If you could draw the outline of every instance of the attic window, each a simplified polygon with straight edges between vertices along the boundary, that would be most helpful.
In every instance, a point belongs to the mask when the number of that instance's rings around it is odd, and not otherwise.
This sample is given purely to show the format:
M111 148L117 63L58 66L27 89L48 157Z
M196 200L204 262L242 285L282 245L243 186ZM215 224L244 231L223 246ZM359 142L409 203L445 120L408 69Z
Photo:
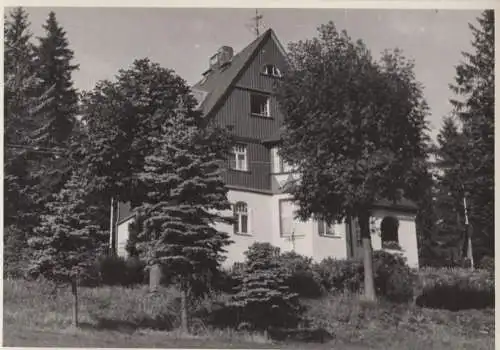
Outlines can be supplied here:
M263 74L266 75L279 78L282 76L280 71L278 67L274 65L270 64L268 64L263 67Z
M250 96L251 114L256 115L267 117L270 117L270 113L269 98L268 96L260 94L251 94Z

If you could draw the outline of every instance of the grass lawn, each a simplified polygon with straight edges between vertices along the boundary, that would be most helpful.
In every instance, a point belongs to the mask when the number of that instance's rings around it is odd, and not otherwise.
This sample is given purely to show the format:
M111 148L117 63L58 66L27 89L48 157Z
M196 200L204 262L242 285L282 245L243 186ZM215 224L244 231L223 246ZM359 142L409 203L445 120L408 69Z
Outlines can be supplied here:
M116 287L80 288L80 329L71 329L71 296L68 289L54 289L50 284L21 281L4 280L4 323L3 346L30 347L113 347L126 348L131 347L154 348L252 348L365 350L372 349L423 349L485 350L494 349L494 309L460 311L430 310L407 306L399 306L382 303L370 306L364 305L354 296L338 296L304 301L308 309L307 314L333 335L333 340L327 343L276 343L266 338L263 334L210 329L200 321L195 335L182 335L175 329L178 325L178 296L174 290L166 290L158 295L150 295L145 287L127 288Z

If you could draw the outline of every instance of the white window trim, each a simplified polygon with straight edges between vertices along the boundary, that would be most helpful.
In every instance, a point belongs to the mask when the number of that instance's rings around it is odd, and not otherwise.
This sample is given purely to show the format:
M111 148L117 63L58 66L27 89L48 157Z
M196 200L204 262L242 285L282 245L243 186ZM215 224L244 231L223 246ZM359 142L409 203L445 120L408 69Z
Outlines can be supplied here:
M251 93L250 97L251 101L250 104L252 101L252 97L255 96L260 96L266 98L265 111L264 113L258 112L260 113L258 113L251 111L251 114L254 115L268 118L271 117L270 108L270 96L260 93Z
M335 224L327 224L326 221L322 220L317 220L317 226L318 234L322 237L338 238L342 238L342 234L335 230ZM321 233L320 227L323 226L323 233Z
M275 174L285 174L292 173L295 171L294 167L289 164L285 161L282 158L279 154L279 151L277 147L273 147L271 152L272 158L272 173Z
M273 64L265 64L264 66L264 70L263 74L269 76L277 78L281 78L282 76L281 72L277 66ZM269 68L271 68L271 72L269 72Z
M233 170L244 171L248 171L248 165L247 146L245 145L240 144L235 146L234 145L232 152L232 158L233 156L235 162ZM241 154L244 158L243 160L243 164L241 167L240 164L239 159L238 159Z
M234 234L241 235L252 235L251 232L251 209L249 209L248 204L245 202L240 201L233 204L233 214L237 221L237 225L238 227L236 231L234 233L234 227L233 230ZM242 217L245 216L246 214L247 220L247 232L242 232ZM236 211L236 206L239 204L244 204L246 209L246 213Z

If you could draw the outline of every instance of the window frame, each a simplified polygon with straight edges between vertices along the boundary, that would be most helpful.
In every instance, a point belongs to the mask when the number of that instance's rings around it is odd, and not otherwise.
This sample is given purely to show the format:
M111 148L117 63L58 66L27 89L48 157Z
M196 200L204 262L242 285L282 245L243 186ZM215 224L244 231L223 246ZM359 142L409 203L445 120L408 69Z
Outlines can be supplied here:
M400 222L398 218L394 216L388 215L384 216L380 222L380 235L381 245L382 249L401 250L401 246L399 240L399 230ZM385 220L393 220L394 227L392 227L396 232L391 236L389 231L387 235L386 235L384 226L392 224L390 223L383 225ZM391 227L387 227L387 229L391 229ZM389 235L390 237L386 237ZM387 239L391 238L393 239Z
M271 118L271 114L270 101L271 100L270 95L269 95L262 93L255 92L251 92L250 95L250 114L254 116L257 116L267 118ZM254 98L261 98L266 99L265 106L265 113L262 113L261 107L259 112L256 112L253 110L254 104ZM264 104L259 106L260 107L264 106Z
M277 78L282 78L282 74L281 71L278 66L274 64L269 63L264 65L263 66L262 74L270 77ZM271 72L268 70L271 69Z
M296 170L293 166L286 162L279 154L279 148L277 147L272 147L270 151L271 151L271 168L272 166L271 173L274 174L287 174L295 172ZM278 167L276 170L276 166Z
M318 234L321 237L334 238L342 238L342 234L341 234L335 230L335 226L337 223L330 224L326 221L321 219L317 219L316 222L317 226ZM323 227L323 230L319 229Z
M232 170L239 171L243 171L247 172L249 168L248 161L248 149L247 145L243 144L237 144L232 148L231 155L230 164L230 169ZM243 156L243 167L239 167L239 156ZM234 163L234 168L231 164L233 161Z
M293 200L285 198L286 199L279 199L278 203L278 207L279 231L280 237L283 238L289 237L293 235L297 236L297 232L293 232L295 228L292 228L292 232L286 233L284 232L283 217L283 209L282 205L285 203L291 203L292 207L293 205ZM288 219L291 220L292 226L292 227L295 225L293 212L292 211L292 216Z
M250 210L247 203L243 201L238 201L232 205L233 209L233 217L235 221L233 227L233 233L236 235L244 235L248 236L251 235L250 216ZM243 231L243 217L246 217L246 232Z

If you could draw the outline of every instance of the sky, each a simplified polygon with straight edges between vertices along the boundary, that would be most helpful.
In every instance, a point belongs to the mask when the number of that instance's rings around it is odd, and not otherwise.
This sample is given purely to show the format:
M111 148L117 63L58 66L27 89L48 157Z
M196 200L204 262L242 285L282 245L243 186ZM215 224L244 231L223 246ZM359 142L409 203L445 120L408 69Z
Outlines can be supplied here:
M194 84L208 67L209 58L221 46L230 45L238 52L256 37L251 28L255 9L199 8L165 8L43 7L28 7L31 30L35 36L43 35L42 26L51 10L55 11L57 19L64 29L80 69L72 75L76 88L83 90L92 89L99 80L112 79L120 69L127 69L135 59L147 57L164 67L173 69L190 84ZM346 30L353 39L362 39L376 58L384 49L401 48L406 57L414 60L416 77L424 86L424 93L431 110L430 122L431 136L435 137L442 123L442 118L451 112L449 84L453 82L455 67L462 59L461 51L471 51L472 35L467 23L475 24L481 10L369 9L277 9L265 8L258 11L263 15L262 30L272 28L283 45L316 36L318 26L332 20L339 30Z

